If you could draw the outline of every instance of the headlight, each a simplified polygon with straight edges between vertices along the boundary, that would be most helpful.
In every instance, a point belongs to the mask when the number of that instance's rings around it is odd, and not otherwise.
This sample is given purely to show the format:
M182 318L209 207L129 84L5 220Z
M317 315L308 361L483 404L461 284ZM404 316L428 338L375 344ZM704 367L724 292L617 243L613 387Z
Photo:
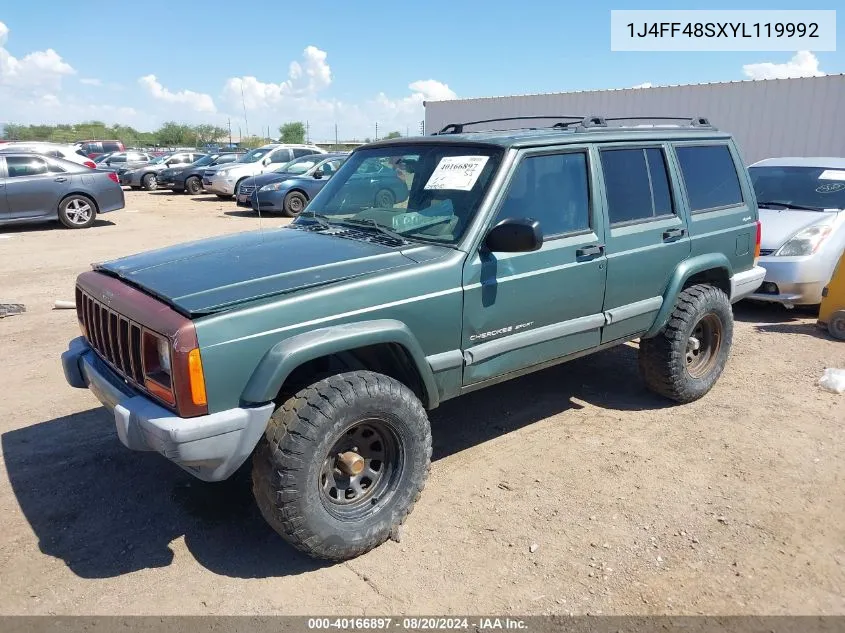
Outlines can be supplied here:
M169 404L175 404L175 396L171 370L171 353L169 340L151 331L143 330L142 351L144 374L144 385L150 393Z
M817 251L821 244L831 232L831 226L810 226L800 231L789 240L775 252L775 256L804 256L811 255Z
M171 369L170 350L168 341L160 337L157 342L157 349L159 366L166 374L171 375Z
M282 183L271 183L260 188L260 191L278 191L282 189L283 187Z

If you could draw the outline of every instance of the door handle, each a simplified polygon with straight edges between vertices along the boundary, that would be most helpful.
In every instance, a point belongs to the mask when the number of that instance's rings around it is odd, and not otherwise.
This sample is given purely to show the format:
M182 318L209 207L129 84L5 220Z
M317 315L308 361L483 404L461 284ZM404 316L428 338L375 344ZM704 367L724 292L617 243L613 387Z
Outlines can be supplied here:
M662 233L663 240L667 240L679 238L685 236L685 229L681 228L671 229L666 231Z
M56 177L54 180L54 182L66 182L67 180L67 178L63 177Z
M576 251L576 257L581 258L595 257L601 255L604 251L604 245L592 245L579 248Z

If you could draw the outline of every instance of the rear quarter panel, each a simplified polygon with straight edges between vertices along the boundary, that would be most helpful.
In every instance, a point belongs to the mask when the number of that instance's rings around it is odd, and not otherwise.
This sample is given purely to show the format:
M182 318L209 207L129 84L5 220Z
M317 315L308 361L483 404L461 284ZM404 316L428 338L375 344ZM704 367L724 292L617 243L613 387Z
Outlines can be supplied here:
M682 170L676 151L671 152L673 171L677 174L684 194L681 198L680 203L688 220L689 233L691 240L690 258L711 253L720 253L726 256L731 267L731 274L747 270L753 267L756 236L756 222L758 218L757 202L747 169L733 140L720 138L695 141L673 142L673 149L682 146L723 144L727 143L734 163L743 197L743 202L739 205L693 212L690 207Z

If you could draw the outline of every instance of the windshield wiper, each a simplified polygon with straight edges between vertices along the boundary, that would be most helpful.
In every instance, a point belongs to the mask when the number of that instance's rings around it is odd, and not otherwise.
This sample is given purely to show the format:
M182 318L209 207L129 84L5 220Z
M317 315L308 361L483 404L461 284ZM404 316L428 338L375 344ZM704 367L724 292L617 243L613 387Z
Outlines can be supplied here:
M824 211L824 208L807 205L797 205L792 203L777 201L769 201L759 202L758 200L758 207L782 207L788 209L818 211Z
M330 227L329 217L323 214L313 211L305 210L300 213L299 217L312 219L323 229L329 229Z
M351 224L359 226L364 226L371 227L384 234L402 243L406 243L407 241L402 235L387 228L370 218L348 218L339 222L343 224Z

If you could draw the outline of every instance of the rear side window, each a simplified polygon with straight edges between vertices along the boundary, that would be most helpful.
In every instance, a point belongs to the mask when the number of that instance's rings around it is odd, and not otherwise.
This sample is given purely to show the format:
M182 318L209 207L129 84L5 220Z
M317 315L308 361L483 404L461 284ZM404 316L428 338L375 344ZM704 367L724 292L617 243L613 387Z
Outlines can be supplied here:
M38 158L28 157L7 156L6 161L7 169L9 178L21 177L39 175L47 173L48 169L47 164L44 160Z
M673 214L673 209L665 158L661 148L634 148L601 150L601 159L607 195L610 224L640 221Z
M270 161L272 163L284 163L290 161L291 150L283 148L284 149L279 149L273 152L269 155Z
M314 154L317 153L313 150L308 148L293 148L293 158L297 158Z
M676 149L691 211L698 211L742 204L743 200L740 184L735 165L728 146L722 144L703 146L680 146Z
M526 157L519 165L509 186L508 192L497 217L497 222L507 218L529 218L539 221L544 237L589 230L589 192L586 154L581 152Z
M119 143L115 142L102 142L102 148L105 153L112 152L122 151L122 148Z

